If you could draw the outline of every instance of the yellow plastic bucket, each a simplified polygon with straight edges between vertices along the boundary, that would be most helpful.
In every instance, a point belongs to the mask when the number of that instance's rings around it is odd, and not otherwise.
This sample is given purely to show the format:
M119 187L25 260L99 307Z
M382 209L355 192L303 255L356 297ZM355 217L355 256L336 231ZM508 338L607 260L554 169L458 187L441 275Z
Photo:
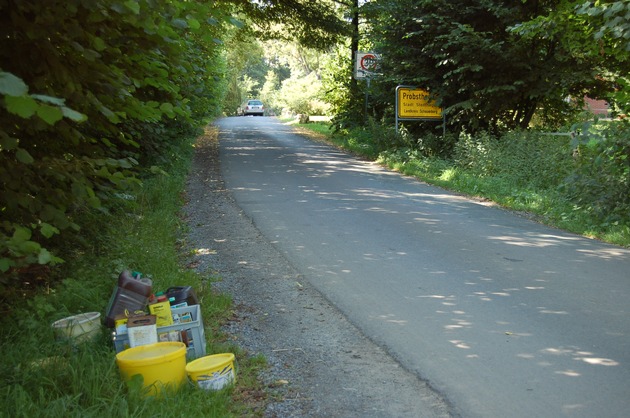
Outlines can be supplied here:
M52 325L55 334L58 339L63 339L70 340L75 343L79 343L93 340L99 335L100 327L100 312L89 312L87 313L82 313L55 321Z
M234 383L236 379L234 368L234 362L235 356L231 353L224 353L212 355L202 357L191 362L186 365L186 371L190 379L198 388L209 390L219 390Z
M186 379L186 345L181 342L159 342L151 344L130 348L121 352L116 355L116 362L124 380L128 381L137 375L141 375L143 379L143 387L147 389L147 395L157 395L163 390L177 390Z

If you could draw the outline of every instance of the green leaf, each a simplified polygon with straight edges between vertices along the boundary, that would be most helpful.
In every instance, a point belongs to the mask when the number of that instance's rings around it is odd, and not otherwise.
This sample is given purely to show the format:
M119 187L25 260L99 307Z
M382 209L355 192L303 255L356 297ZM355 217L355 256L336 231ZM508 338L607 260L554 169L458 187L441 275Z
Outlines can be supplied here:
M31 97L41 102L59 106L63 106L65 104L65 100L60 98L44 95L32 94Z
M160 106L160 110L165 113L168 114L172 114L173 112L173 105L170 103L162 103Z
M100 199L96 196L90 196L86 200L89 206L97 209L102 207L102 205Z
M28 86L18 77L10 73L6 72L0 72L0 94L12 96L21 96L27 94L28 90Z
M114 123L118 123L121 121L120 120L116 114L106 107L102 105L100 109L102 114L108 118L110 122Z
M237 19L233 17L232 16L229 20L231 24L235 26L240 29L241 28L242 28L245 26L244 23Z
M54 234L58 234L59 233L59 229L47 223L42 223L40 230L43 236L47 238L51 238Z
M26 150L22 148L18 148L16 152L16 159L20 162L24 164L30 164L34 162L34 159Z
M130 0L124 3L126 7L130 10L135 14L139 14L140 10L140 6L136 1Z
M32 98L28 96L5 96L5 103L7 110L11 113L15 114L24 118L29 118L33 116L36 112L39 106L36 101Z
M104 51L107 47L107 46L103 39L99 37L95 37L92 42L92 44L95 50L101 52L99 51Z
M30 229L24 227L18 226L17 226L12 237L12 240L17 242L29 240L31 237L32 233Z
M200 28L200 23L197 19L189 17L188 16L187 22L188 20L188 24L191 29L196 30Z
M97 60L101 58L101 53L100 55L97 51L90 49L85 49L82 54L85 59L91 62Z
M43 265L46 264L50 263L52 261L53 257L50 252L46 249L42 248L39 253L38 258L38 263Z
M37 110L37 115L47 123L50 125L54 125L57 122L63 118L63 114L60 108L46 105L41 105Z
M133 166L129 160L127 159L119 159L118 161L118 165L119 167L128 169L133 168Z
M4 273L8 271L14 263L9 259L7 258L0 258L0 271Z
M76 111L67 107L63 106L61 109L63 116L68 118L76 122L83 122L87 120L88 118L86 115Z
M22 241L18 246L19 250L24 254L32 254L37 253L41 250L41 245L38 243L34 241Z
M17 148L18 146L18 139L3 135L0 139L0 150L12 150Z
M186 21L186 20L179 18L172 20L173 27L174 26L180 29L186 29L188 28L188 24Z

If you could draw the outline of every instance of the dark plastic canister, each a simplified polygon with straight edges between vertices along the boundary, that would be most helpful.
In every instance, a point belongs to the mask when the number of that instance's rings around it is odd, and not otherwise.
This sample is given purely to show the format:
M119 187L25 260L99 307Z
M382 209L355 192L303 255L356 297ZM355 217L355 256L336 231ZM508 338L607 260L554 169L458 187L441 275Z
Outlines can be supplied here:
M176 286L167 288L166 295L169 299L174 297L174 301L171 302L171 305L176 305L185 302L190 306L200 304L197 296L191 286Z
M113 292L108 305L105 320L105 326L112 328L115 326L115 318L126 313L132 313L138 310L145 310L148 300L152 292L152 280L148 278L134 277L129 271L125 270L119 276L118 283Z

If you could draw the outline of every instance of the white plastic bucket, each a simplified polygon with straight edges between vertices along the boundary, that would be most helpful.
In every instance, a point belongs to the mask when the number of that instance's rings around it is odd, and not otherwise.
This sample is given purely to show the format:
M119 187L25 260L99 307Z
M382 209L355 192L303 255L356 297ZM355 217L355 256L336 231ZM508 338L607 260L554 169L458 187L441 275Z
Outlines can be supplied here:
M93 340L97 337L100 329L100 318L101 314L98 312L90 312L75 315L55 321L52 326L57 338L71 340L76 343L78 343Z
M191 362L186 365L186 371L190 379L197 387L207 390L219 390L235 383L236 379L234 368L235 355L231 353L223 353L202 357Z

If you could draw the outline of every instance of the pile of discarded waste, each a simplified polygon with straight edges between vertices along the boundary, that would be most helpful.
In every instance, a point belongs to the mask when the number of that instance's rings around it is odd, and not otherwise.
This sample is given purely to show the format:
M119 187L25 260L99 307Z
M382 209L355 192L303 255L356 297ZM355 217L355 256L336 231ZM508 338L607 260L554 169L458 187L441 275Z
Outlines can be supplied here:
M191 286L175 286L159 292L154 292L152 279L126 270L120 274L105 312L103 322L99 312L82 313L56 321L52 325L58 338L67 339L76 344L95 340L105 326L111 331L113 348L116 352L116 361L122 378L127 382L139 374L142 378L145 394L157 395L164 390L175 390L188 380L201 389L220 390L235 383L234 355L230 353L206 355L206 343L199 299Z

